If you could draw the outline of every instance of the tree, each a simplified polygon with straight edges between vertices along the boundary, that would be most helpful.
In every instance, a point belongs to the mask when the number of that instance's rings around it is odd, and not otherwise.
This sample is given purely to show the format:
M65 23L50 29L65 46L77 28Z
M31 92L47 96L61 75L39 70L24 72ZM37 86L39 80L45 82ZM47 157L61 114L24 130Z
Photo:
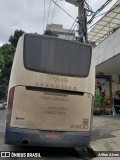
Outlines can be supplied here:
M1 98L5 98L7 91L7 89L9 81L10 74L13 60L15 49L11 44L7 44L3 45L0 49L1 51L0 53L1 61L1 65L0 80L1 91L2 97L4 94L4 97Z
M44 33L44 35L55 36L53 37L58 37L58 35L54 32L50 30L45 30Z
M3 57L2 52L0 48L0 73L4 68L5 64L4 55Z
M9 38L9 40L10 44L7 43L3 45L0 49L0 100L1 98L4 99L6 98L7 91L9 80L12 64L15 51L15 49L17 45L18 40L22 35L25 32L21 30L16 30L14 33L14 35L11 35Z
M1 78L2 83L7 85L9 81L9 78L11 70L13 59L15 50L14 46L13 46L10 44L6 44L1 47L2 51L2 56L4 56L4 62L5 60L4 68L2 70L2 80Z
M1 53L1 50L0 52L0 79L1 81L2 73L2 72L5 66L5 62L4 57Z
M12 35L9 37L9 41L15 48L17 45L18 40L24 33L24 31L22 30L15 30L14 35Z

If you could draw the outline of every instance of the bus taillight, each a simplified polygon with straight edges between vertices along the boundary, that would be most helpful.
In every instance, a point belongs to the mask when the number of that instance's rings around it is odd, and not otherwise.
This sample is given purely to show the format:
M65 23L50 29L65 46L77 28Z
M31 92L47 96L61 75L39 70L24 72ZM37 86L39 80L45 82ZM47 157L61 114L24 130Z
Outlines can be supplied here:
M92 95L92 101L91 108L93 114L94 108L94 97Z
M13 88L15 87L11 88L9 92L8 103L8 109L12 110L13 103L14 93L15 88Z

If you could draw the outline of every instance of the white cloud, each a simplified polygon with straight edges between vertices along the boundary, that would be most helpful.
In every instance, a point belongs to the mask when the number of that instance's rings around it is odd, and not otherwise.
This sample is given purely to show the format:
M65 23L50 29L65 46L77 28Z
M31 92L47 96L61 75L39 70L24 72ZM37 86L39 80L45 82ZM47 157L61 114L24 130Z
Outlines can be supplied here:
M11 35L14 33L15 29L21 29L25 31L26 32L31 32L35 33L36 32L42 34L43 34L43 25L44 5L44 0L0 0L0 16L1 14L0 23L0 45L4 43L7 43L10 35ZM74 20L73 20L59 8L56 5L54 16L52 22L53 23L59 24L63 24L64 28L70 28ZM77 17L77 7L74 6L66 2L58 0L59 5L63 8L75 18ZM90 4L94 11L100 7L105 1L106 0L100 0L102 1L96 0L88 0L89 4ZM47 23L47 21L49 5L50 0L45 0L46 5L45 6L45 23L44 30ZM49 19L48 23L51 23L51 19L53 12L54 5L52 1L51 5L51 9L50 12Z

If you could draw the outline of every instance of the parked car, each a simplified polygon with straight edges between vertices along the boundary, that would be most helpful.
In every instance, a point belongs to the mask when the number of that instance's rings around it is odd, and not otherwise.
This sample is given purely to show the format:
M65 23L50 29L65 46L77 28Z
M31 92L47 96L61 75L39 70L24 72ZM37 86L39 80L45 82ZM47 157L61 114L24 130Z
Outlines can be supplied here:
M7 102L1 103L0 101L0 110L5 109L6 103Z

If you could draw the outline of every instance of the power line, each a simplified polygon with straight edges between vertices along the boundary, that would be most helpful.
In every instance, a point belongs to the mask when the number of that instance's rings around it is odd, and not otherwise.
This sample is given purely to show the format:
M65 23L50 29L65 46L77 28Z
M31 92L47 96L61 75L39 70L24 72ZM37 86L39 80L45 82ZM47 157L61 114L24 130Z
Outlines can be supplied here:
M78 24L76 24L73 29L74 30L77 25ZM74 34L72 41L73 39L74 41L75 36Z
M116 8L120 6L120 4L117 5L113 8L106 12L101 14L101 15L96 16L103 8L104 10L104 6L105 8L108 4L109 2L110 4L111 0L109 0L105 2L104 5L103 5L95 12L93 16L90 20L94 20L93 19L98 17L99 16L104 15L102 14L107 14ZM91 28L97 24L97 22L95 23L89 27L87 27L87 30ZM74 36L72 40L73 40L75 36Z
M96 25L97 22L95 23L89 27L88 26L87 30L91 28ZM72 41L75 37L75 35L74 35ZM75 25L75 27L76 27L76 26Z
M45 0L44 1L44 10L43 23L43 32L44 34L44 29L45 17Z
M65 38L65 40L68 36L69 38L69 33L74 30L72 29L76 21L75 19L72 25Z
M74 27L71 31L74 31L76 26L78 25L76 23ZM70 37L70 36L69 34L68 41ZM73 37L72 41L74 39ZM75 33L74 36L75 38Z
M87 30L91 28L97 24L97 22L94 23L94 24L87 28Z
M87 27L87 30L91 28L97 24L97 22L94 23L94 24L89 27ZM72 41L75 37L75 35L74 35ZM75 27L76 27L76 26L75 25Z
M97 18L98 17L106 14L106 15L112 11L116 8L120 6L120 3L113 8L108 11L101 14L97 16L94 17Z
M98 10L94 13L92 17L87 23L88 24L90 24L98 13L104 9L112 0L107 0Z
M49 7L47 20L47 24L48 24L49 16L51 4L51 0L50 0Z
M75 30L75 28L77 25L76 23L74 27L71 31L71 32ZM69 34L68 41L70 37L70 36ZM75 35L75 34L74 33L74 35Z
M90 7L86 1L85 2L86 5L90 12L91 10L91 13L94 13L92 17L88 22L91 20L92 22L92 19L94 19L96 15L97 14L108 4L111 0L109 0L105 2L104 5L103 5L95 12L93 12L91 7ZM88 28L84 31L83 35L86 31L87 30L91 28L95 25L96 25L97 22L95 23L89 27L86 27ZM72 40L76 37L74 36ZM94 18L93 18L93 17L94 17Z
M83 34L87 31L86 30L87 30L91 28L96 25L97 22L92 25L93 26L88 27ZM76 37L74 36L72 40ZM76 26L75 24L75 26L74 29Z
M85 3L88 9L92 10L91 6L85 1Z
M51 21L51 25L52 23L52 21L54 16L56 5L55 3L52 16ZM57 3L57 0L54 2Z
M84 4L85 2L85 10L87 14L87 16L91 16L94 12L95 13L92 9L90 5L85 1ZM89 13L90 13L90 14L89 15Z
M120 3L108 11L101 14L93 18L96 18L105 14L106 14L106 15L112 11L116 8L120 6ZM93 26L97 24L98 21L93 24L93 25L88 28L89 29L93 27Z
M53 2L53 4L54 2L56 6L57 6L62 10L70 17L74 20L76 19L74 18L65 10L53 0L52 0Z

